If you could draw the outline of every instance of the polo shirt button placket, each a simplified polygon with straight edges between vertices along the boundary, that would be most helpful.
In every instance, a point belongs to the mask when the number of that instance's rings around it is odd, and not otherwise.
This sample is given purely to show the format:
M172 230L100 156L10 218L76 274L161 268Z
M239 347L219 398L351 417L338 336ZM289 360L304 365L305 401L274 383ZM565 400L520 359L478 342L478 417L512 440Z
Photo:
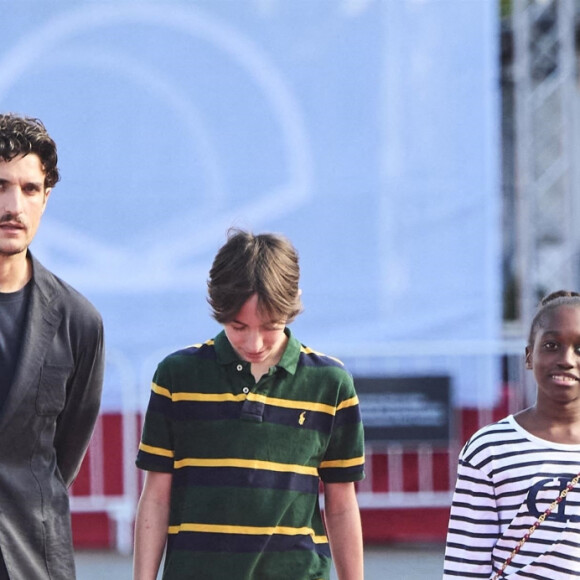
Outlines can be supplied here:
M247 387L243 387L243 390L242 388L243 393L247 395L248 394L250 389Z

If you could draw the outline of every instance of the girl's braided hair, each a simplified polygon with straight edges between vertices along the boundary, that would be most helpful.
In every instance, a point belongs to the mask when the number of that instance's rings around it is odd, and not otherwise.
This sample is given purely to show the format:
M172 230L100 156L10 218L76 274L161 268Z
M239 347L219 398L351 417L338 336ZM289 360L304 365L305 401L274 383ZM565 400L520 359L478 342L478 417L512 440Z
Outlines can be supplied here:
M563 290L559 290L549 294L542 299L539 305L530 327L530 331L528 339L528 346L533 346L537 330L543 325L545 317L548 313L561 306L580 306L580 293L573 291Z

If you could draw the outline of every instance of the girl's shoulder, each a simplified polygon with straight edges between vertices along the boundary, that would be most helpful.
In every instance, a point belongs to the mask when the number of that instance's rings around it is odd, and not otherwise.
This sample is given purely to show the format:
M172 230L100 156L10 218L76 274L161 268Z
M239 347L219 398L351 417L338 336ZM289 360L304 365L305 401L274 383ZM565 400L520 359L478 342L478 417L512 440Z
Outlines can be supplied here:
M522 455L561 455L566 456L580 454L580 445L557 443L537 436L525 429L516 419L515 415L510 415L499 421L488 425L476 431L465 444L461 453L461 457L464 461L477 463L499 457Z
M474 458L478 457L480 462L485 457L490 458L499 453L504 453L510 449L516 449L529 443L529 438L519 428L512 415L510 415L494 423L489 424L481 428L472 435L464 445L460 455L461 459L468 462L474 461Z
M502 419L480 428L469 438L465 445L471 447L495 441L504 441L517 435L517 425L512 414Z

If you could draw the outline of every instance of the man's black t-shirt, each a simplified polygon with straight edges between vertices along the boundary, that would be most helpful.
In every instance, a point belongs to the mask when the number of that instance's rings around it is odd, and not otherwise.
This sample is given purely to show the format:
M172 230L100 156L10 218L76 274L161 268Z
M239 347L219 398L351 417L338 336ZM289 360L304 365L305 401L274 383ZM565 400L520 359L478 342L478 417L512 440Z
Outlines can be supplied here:
M18 291L11 293L0 293L0 414L3 409L13 380L16 367L20 353L25 324L31 284L29 282L25 287Z

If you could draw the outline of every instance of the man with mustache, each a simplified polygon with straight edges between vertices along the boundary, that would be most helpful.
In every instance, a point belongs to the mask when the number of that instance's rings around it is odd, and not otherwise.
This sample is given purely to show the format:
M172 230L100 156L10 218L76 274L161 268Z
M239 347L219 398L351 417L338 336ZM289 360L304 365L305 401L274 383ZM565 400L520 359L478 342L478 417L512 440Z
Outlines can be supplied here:
M11 114L0 114L0 580L70 580L75 578L69 503L67 490L76 476L87 448L99 410L104 366L103 321L95 308L80 294L45 268L33 257L28 248L36 233L53 187L59 180L56 145L40 120Z

